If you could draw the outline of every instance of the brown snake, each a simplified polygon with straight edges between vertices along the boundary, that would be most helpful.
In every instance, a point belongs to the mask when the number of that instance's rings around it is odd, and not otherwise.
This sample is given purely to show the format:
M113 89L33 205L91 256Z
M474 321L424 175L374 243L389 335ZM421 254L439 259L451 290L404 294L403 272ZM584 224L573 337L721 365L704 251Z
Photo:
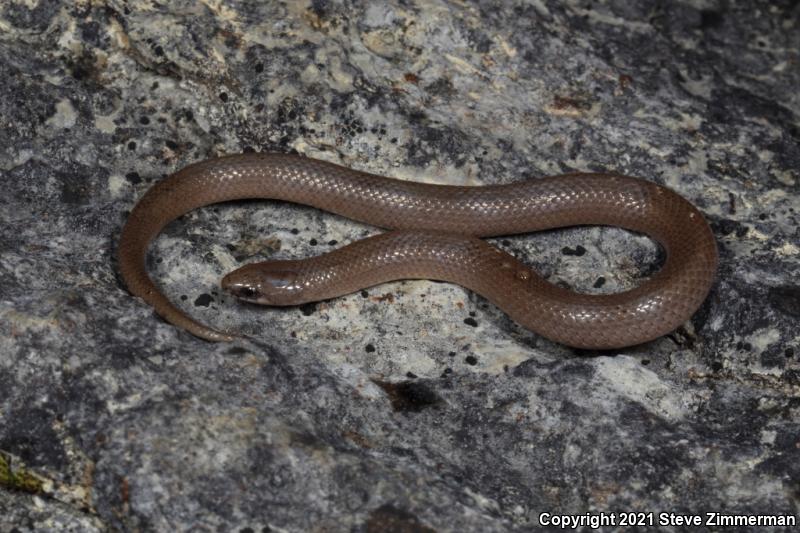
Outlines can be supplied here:
M212 159L186 167L153 186L133 209L122 232L118 250L120 272L130 291L152 305L163 318L195 335L213 341L233 340L234 335L217 331L193 320L164 296L149 277L145 264L148 245L170 221L195 208L223 201L254 198L275 199L305 204L394 231L367 238L318 257L304 260L276 261L247 265L225 276L223 286L242 300L272 305L292 305L335 297L384 282L401 279L432 279L456 283L472 290L494 303L521 325L554 341L580 348L618 348L648 341L670 332L687 320L705 299L716 273L717 251L713 235L701 212L670 189L640 179L605 173L577 173L498 185L478 187L435 185L391 179L300 156L276 154L245 154ZM625 292L602 295L581 294L551 284L511 256L478 238L579 225L609 225L643 233L656 240L667 252L664 266L643 284Z

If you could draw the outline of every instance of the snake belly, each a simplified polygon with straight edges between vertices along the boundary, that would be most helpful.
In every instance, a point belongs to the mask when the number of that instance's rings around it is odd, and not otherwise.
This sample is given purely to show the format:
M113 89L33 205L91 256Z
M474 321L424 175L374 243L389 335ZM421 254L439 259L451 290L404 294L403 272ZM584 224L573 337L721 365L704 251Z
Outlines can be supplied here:
M217 331L192 319L165 297L148 275L145 264L148 245L168 223L187 212L209 204L240 199L273 199L305 204L392 231L364 239L318 257L282 263L284 269L290 262L303 289L300 300L280 302L285 305L334 297L394 279L433 279L457 283L482 295L524 327L554 341L575 347L594 349L620 348L652 340L674 330L691 316L705 299L714 279L718 257L715 239L704 217L692 204L665 187L637 178L605 173L576 173L490 186L435 185L392 179L301 156L251 153L212 159L188 166L151 187L131 212L120 237L118 255L120 272L130 292L146 301L167 321L209 341L230 341L236 335ZM615 294L595 295L577 293L549 283L516 259L479 238L517 234L578 225L608 225L642 233L659 242L667 256L661 269L636 288ZM240 268L250 276L268 268L268 262Z

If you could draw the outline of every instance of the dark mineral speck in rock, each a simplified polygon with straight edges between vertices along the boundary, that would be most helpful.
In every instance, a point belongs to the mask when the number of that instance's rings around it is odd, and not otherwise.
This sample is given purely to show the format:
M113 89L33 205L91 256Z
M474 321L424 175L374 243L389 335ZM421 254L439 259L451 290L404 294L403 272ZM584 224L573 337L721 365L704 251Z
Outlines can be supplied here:
M477 322L474 318L470 317L464 319L464 323L468 325L473 327L477 327L478 323Z
M607 280L602 276L598 278L597 279L593 285L594 288L599 288L603 286Z
M586 253L586 249L583 246L579 245L574 248L566 247L562 247L562 254L569 256L582 256Z
M473 366L477 364L478 359L474 355L470 355L465 358L465 362L469 365Z
M372 381L382 389L387 394L395 411L404 412L419 412L426 408L438 405L442 400L425 382L409 381L404 381L395 383L373 379Z
M737 221L729 219L723 219L716 221L712 221L711 226L716 232L724 236L727 236L733 233L739 235L742 231L747 232L747 228Z
M208 307L212 301L212 296L206 293L202 293L194 302L194 305L197 306Z
M365 346L365 351L368 353L372 353L376 351L376 349L374 345L370 343Z
M303 315L305 316L309 316L315 312L317 307L317 303L316 302L312 302L310 303L304 304L300 306L300 310Z

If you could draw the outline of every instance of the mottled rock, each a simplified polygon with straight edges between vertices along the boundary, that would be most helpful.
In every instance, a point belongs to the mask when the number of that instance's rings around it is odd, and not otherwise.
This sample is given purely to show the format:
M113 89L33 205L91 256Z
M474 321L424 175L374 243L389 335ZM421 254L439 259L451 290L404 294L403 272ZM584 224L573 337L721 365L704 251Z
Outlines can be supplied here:
M530 531L543 513L642 512L797 514L800 424L798 179L800 166L800 9L795 2L567 2L254 2L10 0L0 8L0 300L0 532L66 530L373 531ZM149 267L167 295L194 317L250 336L231 345L206 343L164 322L121 285L113 251L127 213L153 183L189 162L249 150L295 152L398 178L480 186L578 170L605 170L640 176L671 187L697 205L711 221L720 249L719 279L703 307L677 332L645 345L607 352L573 351L524 330L483 299L453 285L420 281L387 284L334 300L297 308L267 309L239 304L219 290L221 276L248 261L316 255L379 230L312 209L275 202L239 202L197 210L172 223L152 246ZM649 239L614 228L576 228L494 241L561 285L599 294L633 287L656 269L662 254Z

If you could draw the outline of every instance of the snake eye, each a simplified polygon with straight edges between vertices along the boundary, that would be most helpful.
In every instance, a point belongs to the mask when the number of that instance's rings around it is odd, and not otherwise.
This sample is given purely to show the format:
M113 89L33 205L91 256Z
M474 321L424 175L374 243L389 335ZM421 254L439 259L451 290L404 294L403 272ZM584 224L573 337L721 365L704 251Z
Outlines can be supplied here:
M241 296L245 298L255 298L257 294L257 291L252 287L246 286L248 287L243 287L240 291Z

